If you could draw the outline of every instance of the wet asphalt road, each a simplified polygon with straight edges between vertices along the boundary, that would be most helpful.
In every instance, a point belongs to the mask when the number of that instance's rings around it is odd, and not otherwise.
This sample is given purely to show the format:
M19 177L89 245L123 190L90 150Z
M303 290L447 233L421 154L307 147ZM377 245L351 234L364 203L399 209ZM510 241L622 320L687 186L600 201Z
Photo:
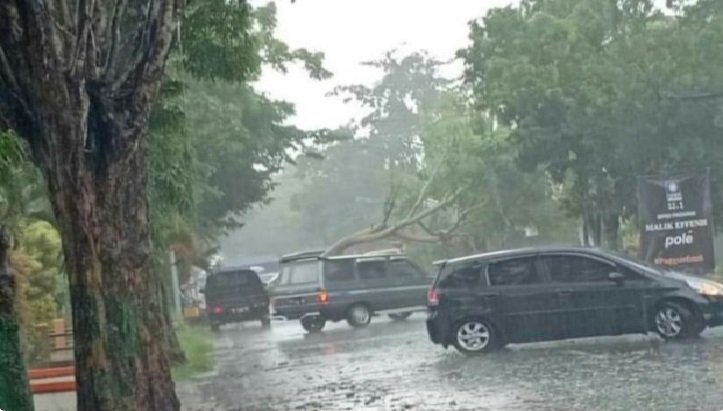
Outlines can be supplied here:
M501 352L475 358L466 358L451 348L446 350L429 342L424 326L424 313L418 313L405 322L393 322L377 316L367 329L351 329L346 323L328 324L323 334L307 335L297 322L274 322L271 330L264 330L256 323L226 326L215 338L217 366L214 372L177 385L184 411L233 410L255 411L280 410L491 410L518 411L564 410L587 411L598 410L723 411L723 329L706 331L700 339L684 343L667 343L653 336L612 337L510 346Z

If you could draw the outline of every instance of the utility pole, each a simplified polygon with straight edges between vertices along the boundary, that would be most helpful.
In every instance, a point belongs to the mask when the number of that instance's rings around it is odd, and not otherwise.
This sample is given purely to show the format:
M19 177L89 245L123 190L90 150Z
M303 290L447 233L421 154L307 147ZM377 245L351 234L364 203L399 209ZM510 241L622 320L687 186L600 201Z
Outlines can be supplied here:
M171 280L172 293L174 300L174 310L177 316L181 316L182 312L180 290L176 259L175 251L170 249L169 253Z

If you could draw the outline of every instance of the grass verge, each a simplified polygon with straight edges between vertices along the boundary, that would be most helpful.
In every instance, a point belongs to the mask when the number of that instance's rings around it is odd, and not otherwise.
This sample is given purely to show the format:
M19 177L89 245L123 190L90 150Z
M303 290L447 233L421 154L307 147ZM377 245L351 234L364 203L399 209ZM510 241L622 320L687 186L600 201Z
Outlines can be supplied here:
M208 338L208 333L206 329L198 326L184 326L180 327L176 330L179 342L186 356L186 363L175 367L172 370L173 377L176 381L189 379L198 374L211 371L213 370L215 363L213 355L214 348L211 339Z

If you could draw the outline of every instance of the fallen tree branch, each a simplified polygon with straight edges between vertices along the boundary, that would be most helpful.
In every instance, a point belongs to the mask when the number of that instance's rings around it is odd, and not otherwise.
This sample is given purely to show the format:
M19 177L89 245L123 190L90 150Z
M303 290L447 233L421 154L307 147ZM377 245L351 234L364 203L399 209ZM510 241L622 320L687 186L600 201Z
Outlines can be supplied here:
M396 205L397 190L396 190L395 186L391 186L390 193L385 202L384 205L382 224L382 226L386 226L390 219Z
M446 198L430 208L390 226L385 224L376 226L356 232L339 240L323 252L321 256L325 257L338 254L355 245L376 241L396 235L401 230L419 223L419 222L451 204L463 191L463 188L459 188L445 197Z
M394 233L394 237L395 237L401 240L412 242L437 243L443 240L439 236L431 235L419 235L402 231Z

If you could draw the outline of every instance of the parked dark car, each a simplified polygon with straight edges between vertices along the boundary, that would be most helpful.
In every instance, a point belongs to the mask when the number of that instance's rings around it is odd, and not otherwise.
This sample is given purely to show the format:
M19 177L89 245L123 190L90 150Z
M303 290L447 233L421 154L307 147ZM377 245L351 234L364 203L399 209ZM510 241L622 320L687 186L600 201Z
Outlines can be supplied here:
M223 268L211 275L206 279L205 296L209 322L212 330L218 330L221 325L229 323L259 320L264 327L270 326L269 307L269 299L266 289L254 270L247 269Z
M615 254L593 249L561 248L557 249L528 249L497 252L466 257L440 262L439 274L428 294L427 330L432 341L445 347L452 345L464 354L476 354L500 348L506 344L596 336L656 332L665 339L678 340L698 336L706 327L723 325L723 285L697 277L671 272Z
M368 325L373 315L384 313L397 320L406 319L414 311L423 311L425 307L425 293L433 279L423 270L403 255L366 255L331 257L321 257L321 252L309 252L290 255L281 258L281 274L271 285L273 314L290 319L300 319L303 328L310 332L320 331L328 321L347 320L352 327L363 327Z

